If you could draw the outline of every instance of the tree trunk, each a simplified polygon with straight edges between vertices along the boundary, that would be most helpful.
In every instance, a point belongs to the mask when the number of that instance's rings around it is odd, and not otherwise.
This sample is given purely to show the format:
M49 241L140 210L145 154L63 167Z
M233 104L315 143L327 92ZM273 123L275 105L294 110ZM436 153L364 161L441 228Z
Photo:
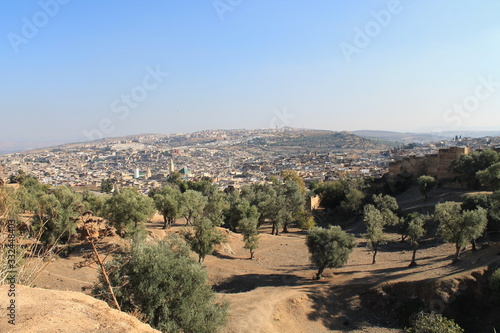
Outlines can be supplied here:
M319 268L317 274L316 273L316 278L314 278L318 280L322 278L322 273L323 275L324 268Z
M453 263L458 262L460 259L460 252L461 248L459 244L457 243L455 244L456 250L455 255L453 261Z
M165 217L163 217L164 221L163 229L166 229L168 224L168 220L167 217L163 216Z
M288 223L284 223L284 224L283 228L282 233L288 233Z
M199 263L202 264L203 264L204 260L204 256L200 255L199 256Z
M477 251L476 241L474 238L471 242L472 246L472 251L475 251L473 252Z
M417 266L416 259L416 255L417 249L416 245L413 250L412 260L409 266L410 267L412 267Z
M250 250L250 260L253 260L254 258L254 252L251 248Z
M378 250L378 246L375 246L374 249L373 253L372 264L375 264L376 262L376 257Z
M272 230L271 234L274 235L276 227L276 225L273 221L272 226Z

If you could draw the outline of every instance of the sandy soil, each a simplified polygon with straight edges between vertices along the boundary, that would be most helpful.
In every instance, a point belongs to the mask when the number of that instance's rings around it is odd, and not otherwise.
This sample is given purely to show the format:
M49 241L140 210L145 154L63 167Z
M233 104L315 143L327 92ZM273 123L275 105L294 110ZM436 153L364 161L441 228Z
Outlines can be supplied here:
M16 325L8 324L3 314L0 323L0 332L11 333L89 333L96 333L107 332L112 333L135 332L153 333L158 331L153 329L132 316L111 308L104 302L78 292L72 292L16 286ZM7 295L8 286L0 286L0 295ZM2 300L2 309L4 304Z

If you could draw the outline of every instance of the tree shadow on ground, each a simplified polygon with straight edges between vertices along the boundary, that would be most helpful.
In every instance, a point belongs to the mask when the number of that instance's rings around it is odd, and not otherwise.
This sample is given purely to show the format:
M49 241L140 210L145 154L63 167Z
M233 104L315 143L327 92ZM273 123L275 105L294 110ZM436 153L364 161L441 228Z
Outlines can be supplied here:
M349 285L349 287L341 286L333 286L320 291L316 288L311 288L307 295L312 302L312 311L308 315L308 319L312 321L321 321L324 326L330 330L339 331L350 331L361 328L361 323L370 322L372 318L367 318L365 313L361 313L360 309L356 305L355 299L358 294L366 290L367 286L361 285Z
M220 259L226 259L230 260L241 259L249 259L247 258L241 258L235 257L228 255L222 253L218 251L215 251L211 254L214 256Z
M232 277L218 284L213 286L214 291L221 293L225 293L230 294L247 292L255 289L259 287L268 287L293 286L301 284L305 279L295 275L289 274L245 274Z

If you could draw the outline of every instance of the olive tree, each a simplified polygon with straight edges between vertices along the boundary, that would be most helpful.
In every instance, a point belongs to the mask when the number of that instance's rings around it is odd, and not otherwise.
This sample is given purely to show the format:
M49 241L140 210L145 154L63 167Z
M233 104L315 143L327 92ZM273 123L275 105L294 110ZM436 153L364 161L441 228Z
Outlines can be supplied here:
M416 254L419 244L420 239L424 236L426 232L425 225L427 219L426 216L418 213L409 214L408 219L407 233L409 241L413 248L413 251L411 263L410 262L409 267L417 266L416 259Z
M243 235L243 239L245 243L244 248L249 250L250 254L250 259L254 259L254 252L258 247L258 241L259 237L258 228L258 218L245 218L239 221L239 229Z
M204 197L202 193L194 190L188 190L182 193L181 200L181 214L186 220L186 225L189 225L192 221L194 219L200 216L203 212L208 201L206 197Z
M425 175L421 175L417 180L418 184L418 187L422 195L423 195L425 199L428 199L428 194L432 189L436 187L436 181L434 177Z
M356 245L355 238L351 235L343 231L340 226L331 226L328 228L317 228L311 229L306 237L306 244L311 257L311 261L318 267L318 271L316 275L316 279L320 279L323 273L326 268L335 268L343 266L347 261L351 253Z
M37 206L33 218L33 227L34 231L40 234L40 240L46 245L53 244L61 240L64 241L68 240L70 236L76 233L76 224L75 219L79 214L78 210L82 202L81 197L70 188L65 186L58 186L51 189L50 193L44 194L38 197Z
M367 241L367 245L373 253L372 264L376 264L376 257L380 245L385 243L386 240L383 229L385 224L385 218L382 212L373 205L369 204L364 207L364 220L367 230L367 231L363 236Z
M203 263L206 255L211 254L214 250L215 246L222 243L225 239L224 235L218 230L210 219L206 217L202 217L194 221L193 226L194 231L189 231L185 233L184 232L184 236L193 251L198 254L199 263Z
M181 193L178 187L167 184L151 194L156 208L160 213L163 217L164 222L163 225L163 230L170 226L174 223L176 219L180 217L181 209Z
M500 189L500 162L499 162L492 165L486 169L477 172L476 176L481 184L481 185L486 186L490 188L496 189Z
M114 292L122 310L126 312L140 312L151 326L163 332L184 332L207 333L217 332L225 325L227 316L227 303L217 301L216 295L207 283L206 271L195 261L190 258L188 249L185 243L174 236L156 243L147 244L140 242L134 242L131 253L120 255L116 260L106 264L111 284L115 287ZM99 283L94 287L93 294L112 305L112 300L105 283L102 273L99 278Z
M113 227L123 236L127 235L130 236L145 230L144 223L154 216L155 211L155 207L153 199L143 195L135 188L124 188L110 198L108 200L105 205L105 216Z
M460 259L460 250L469 242L471 242L478 238L485 230L487 223L487 212L484 208L479 207L475 210L466 210L462 212L460 204L455 202L445 202L436 205L435 212L435 217L439 222L438 233L444 241L455 244L456 251L453 261L455 262Z

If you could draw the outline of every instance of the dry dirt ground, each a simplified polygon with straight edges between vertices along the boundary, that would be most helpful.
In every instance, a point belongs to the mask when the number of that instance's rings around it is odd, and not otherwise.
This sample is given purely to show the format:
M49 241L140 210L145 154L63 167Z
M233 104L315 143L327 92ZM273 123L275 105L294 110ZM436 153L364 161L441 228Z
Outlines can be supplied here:
M292 228L289 233L273 237L266 226L261 230L260 243L255 260L249 260L248 251L244 249L241 235L224 230L227 235L227 243L217 249L214 255L207 256L205 263L210 282L220 297L231 302L229 321L224 333L241 332L303 332L307 333L336 332L402 332L397 328L380 327L384 319L375 311L366 309L360 296L372 287L403 281L417 281L433 279L452 279L458 276L470 275L473 270L481 269L492 263L500 260L500 242L474 253L466 251L462 262L450 266L454 249L453 245L441 243L432 238L425 241L417 253L418 267L408 268L412 253L408 244L400 242L398 234L389 234L389 243L383 246L377 257L377 264L371 265L372 255L361 236L363 222L358 222L347 230L356 235L358 245L343 268L326 270L324 279L319 281L313 280L316 270L310 263L305 241L305 232ZM97 279L97 266L73 270L74 266L89 249L83 246L78 248L67 258L60 258L50 263L37 281L36 287L62 290L81 291L83 287L91 286ZM160 239L173 232L179 232L185 228L181 220L169 230L161 229L161 216L157 216L147 225L151 239ZM18 312L28 311L31 318L43 317L47 312L46 308L21 307ZM58 317L71 316L79 302L59 307ZM117 237L103 239L100 248L112 243L124 242ZM414 205L415 199L403 197L402 204ZM440 196L429 200L425 205L442 200Z
M133 332L158 333L159 331L153 329L132 316L111 308L104 302L78 292L67 292L37 288L31 288L23 286L16 286L16 324L12 325L7 323L3 314L0 323L0 332L5 333L60 333L64 332L79 333L100 333L105 332L114 333ZM0 286L0 292L2 296L7 295L8 286Z

